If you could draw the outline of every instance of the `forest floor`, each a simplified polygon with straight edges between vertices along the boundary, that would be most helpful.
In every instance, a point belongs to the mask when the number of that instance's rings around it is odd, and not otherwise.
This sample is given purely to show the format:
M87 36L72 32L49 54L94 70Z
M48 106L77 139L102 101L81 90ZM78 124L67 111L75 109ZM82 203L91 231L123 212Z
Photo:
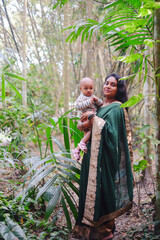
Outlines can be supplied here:
M114 240L130 240L128 239L137 240L141 239L143 240L150 239L154 239L154 240L158 239L160 240L160 236L155 236L154 233L153 214L154 216L154 203L155 187L150 177L134 187L134 196L133 209L128 212L120 217L116 219L116 229L114 235ZM8 196L13 189L13 182L16 182L16 180L19 180L19 175L14 168L5 168L0 165L0 191L4 192ZM66 226L65 218L62 214L57 221L57 227ZM76 240L70 233L68 240ZM37 234L37 238L38 240L39 233L34 232ZM72 223L74 226L74 218ZM77 201L78 203L78 198Z
M140 191L139 195L137 192L137 188L135 185L134 192L134 196L133 209L128 212L120 217L116 219L116 229L114 235L114 240L119 240L123 239L126 240L133 239L131 240L150 239L154 239L154 240L158 239L160 240L160 236L154 236L154 226L153 222L154 208L154 189L153 184L151 180L145 180L143 184L141 182L140 187ZM69 240L77 240L71 236L71 234ZM138 201L140 201L140 205L138 208Z
M154 193L154 189L152 181L149 179L140 184L140 192L138 195L137 186L135 186L134 191L134 201L132 210L131 210L125 214L120 217L116 219L116 229L114 235L114 240L130 240L128 239L136 240L145 239L143 240L150 239L154 239L154 240L158 239L160 240L160 236L154 236L154 227L153 223L154 207L154 203L153 199ZM11 172L14 170L9 168L4 171L0 171L0 180L1 182L0 187L0 191L5 192L6 192L7 195L12 190L12 186L11 182L16 180L18 173L16 172ZM57 222L57 226L61 228L62 226L66 226L65 218L63 214L58 218ZM68 240L78 240L74 238L73 238L71 233L68 238ZM36 235L37 233L37 238L38 240L39 231L34 233ZM138 207L138 201L140 201L140 207ZM74 218L72 224L74 225ZM7 181L10 180L9 182Z

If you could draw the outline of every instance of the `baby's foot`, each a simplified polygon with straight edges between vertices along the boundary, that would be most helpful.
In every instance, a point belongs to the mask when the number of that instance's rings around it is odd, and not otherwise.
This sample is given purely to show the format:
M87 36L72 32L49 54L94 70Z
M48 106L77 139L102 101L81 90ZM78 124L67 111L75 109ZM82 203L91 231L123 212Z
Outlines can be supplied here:
M79 148L75 148L73 151L73 155L76 160L78 161L80 158L80 150L77 149Z
M87 148L85 143L82 141L78 144L78 146L85 154L87 152Z

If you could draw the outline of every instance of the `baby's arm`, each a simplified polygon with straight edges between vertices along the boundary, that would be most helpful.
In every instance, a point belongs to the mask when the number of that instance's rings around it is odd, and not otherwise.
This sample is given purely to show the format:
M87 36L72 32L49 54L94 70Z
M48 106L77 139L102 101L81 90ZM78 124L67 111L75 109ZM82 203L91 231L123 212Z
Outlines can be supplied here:
M91 98L86 100L83 100L81 101L77 99L76 104L76 109L81 110L81 111L91 106L94 100L94 97Z
M103 103L102 99L97 98L99 97L94 96L94 102L97 107L101 107L103 104Z

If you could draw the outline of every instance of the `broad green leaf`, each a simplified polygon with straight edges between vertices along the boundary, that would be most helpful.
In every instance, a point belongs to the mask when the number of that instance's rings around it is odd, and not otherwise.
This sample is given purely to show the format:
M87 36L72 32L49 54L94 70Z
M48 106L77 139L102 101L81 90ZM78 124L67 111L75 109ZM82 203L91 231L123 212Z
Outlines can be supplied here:
M80 174L80 170L77 168L69 164L63 163L64 162L60 162L57 164L63 167L63 169L69 170L73 170L72 171L78 174Z
M77 175L63 169L59 168L57 169L64 174L72 181L74 181L78 183L79 185L79 178L78 180Z
M123 62L130 63L131 63L137 60L142 57L142 54L136 53L134 54L132 54L128 56L122 56L118 57L118 60Z
M147 9L159 9L160 7L160 2L148 1L150 2L148 2L143 6Z
M20 226L15 222L8 217L6 219L6 223L4 222L0 222L0 233L4 240L16 240L14 239L23 240L27 240L26 236L25 235L25 234Z
M67 194L69 193L63 188L65 187L62 187L62 190L64 197L66 200L72 212L75 219L77 219L77 214L78 216L77 211L77 210L74 204L74 202L73 204L71 197L72 199L72 195L71 194Z
M152 14L152 11L149 9L144 8L144 6L142 6L139 11L139 13L138 17L142 17Z
M113 46L124 43L127 41L135 39L135 40L139 39L141 41L145 41L147 37L147 34L145 33L141 34L132 35L128 37L127 35L123 37L124 38L119 40L119 38L116 39L119 41L115 41L115 39L113 39L111 46ZM153 40L149 39L147 40L151 40L151 41ZM150 37L149 33L148 36Z
M121 49L130 47L131 46L140 45L144 45L144 39L140 40L142 39L133 39L127 42L122 44L113 51L117 51Z
M22 98L22 96L18 90L16 88L9 80L5 78L5 79L10 87L14 90L18 97Z
M143 94L139 94L135 96L133 96L126 102L121 105L122 108L130 107L138 103L144 98Z
M55 126L57 122L55 122L55 120L51 118L50 117L50 122L51 122L53 126Z
M120 0L116 1L115 1L112 3L106 4L108 5L104 7L104 11L105 10L107 9L115 6L119 3L120 3Z
M49 202L52 197L53 199L54 193L57 187L52 185L53 186L51 186L46 190L42 196L43 199L47 202Z
M37 176L41 174L41 172L45 172L43 171L49 168L53 165L52 161L51 163L46 163L36 170L34 175L32 176L31 180L34 180ZM57 167L53 167L52 170L54 171L56 168Z
M133 163L133 168L135 172L139 172L145 169L147 166L148 161L144 159L143 160L137 161Z
M134 76L138 73L134 73L134 74L127 76L122 77L118 80L127 80L133 77L136 77Z
M45 220L48 220L52 213L59 200L61 192L61 187L59 184L58 187L55 189L53 197L51 198L48 204L45 215Z
M64 139L65 147L68 153L70 153L70 143L68 129L67 119L68 120L65 116L63 119L63 133Z
M77 194L78 197L79 195L79 190L70 180L66 178L61 175L60 176L65 183Z
M59 152L54 154L57 161L58 160L62 162L63 160L66 164L68 161L68 163L73 165L74 163L74 166L78 164L80 164L75 160L70 158L60 155L61 154L64 152L60 153Z
M32 166L26 174L24 179L24 183L28 177L32 172L33 171L35 170L39 167L45 163L47 163L50 159L51 161L51 157L49 156L45 157L47 158L41 159L41 157L37 157L36 160L37 160ZM27 159L24 160L27 161L28 157Z
M145 42L143 43L151 48L153 48L154 44L154 40L150 39L146 39L143 41Z
M1 75L2 83L2 102L6 101L5 100L5 79L3 74Z
M74 147L77 147L77 145L80 141L82 138L84 134L83 132L78 129L77 128L77 124L78 122L73 119L69 119L69 123L70 131L71 139L73 139L74 143Z
M53 153L53 147L52 142L52 138L51 134L52 130L50 127L47 127L46 130L47 142L49 143L50 147L51 153Z
M40 181L47 176L52 172L54 172L52 171L56 168L55 167L51 167L51 168L46 169L40 173L37 177L34 178L34 175L27 187L26 190L27 191L38 183L40 182L38 181Z
M3 72L7 70L5 69L8 69L10 66L10 64L6 65L3 69Z
M12 78L18 79L19 80L26 81L26 79L22 77L12 73L8 72L4 72L4 75L8 76Z
M69 213L64 199L62 195L62 199L61 200L64 212L66 218L68 230L69 228L71 230L72 229L72 225Z
M53 184L56 180L58 176L58 174L56 174L56 175L51 178L51 179L47 181L45 185L41 188L36 197L36 202L40 196L41 197L48 188L53 185Z
M67 158L68 157L68 153L69 155L71 154L67 152L67 151L63 145L61 143L56 137L53 137L52 139L57 145L61 151L63 155L64 154Z
M159 77L160 76L160 72L159 74L154 75L157 77Z
M58 2L53 6L53 10L57 8L59 4L59 2Z

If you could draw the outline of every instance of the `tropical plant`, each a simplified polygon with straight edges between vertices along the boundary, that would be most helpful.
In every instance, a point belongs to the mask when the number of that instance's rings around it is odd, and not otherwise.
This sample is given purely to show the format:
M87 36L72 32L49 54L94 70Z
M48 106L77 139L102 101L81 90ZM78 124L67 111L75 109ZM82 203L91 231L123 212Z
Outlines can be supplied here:
M118 51L119 55L118 60L132 65L132 70L129 76L121 78L125 80L130 78L131 82L138 73L138 83L142 75L144 77L143 80L145 83L148 71L147 66L147 61L153 68L153 63L150 56L145 54L146 49L145 46L152 48L154 43L153 36L153 9L160 8L160 4L151 0L147 1L117 0L112 3L106 4L102 12L104 16L102 18L99 22L95 20L91 19L84 20L80 20L73 26L66 28L70 29L71 33L66 40L71 42L74 41L81 36L81 41L90 40L93 36L99 39L103 38L110 41L110 45L114 47L114 51ZM132 106L133 102L135 104L143 98L138 97L135 101L128 103L128 106ZM153 81L154 83L154 78L151 76L149 76Z
M27 239L24 232L20 226L15 222L8 217L7 216L4 222L0 222L0 237L2 237L2 239L6 240L10 239L11 240L17 240L15 239L23 240L27 240Z
M19 98L22 98L22 96L18 89L13 85L11 80L15 79L18 80L23 81L27 81L24 78L16 74L9 71L9 69L11 66L11 64L9 64L7 65L0 70L1 84L1 93L2 103L4 104L6 96L6 85L8 85L16 94Z
M48 203L46 209L45 218L47 221L55 209L55 207L58 208L62 207L64 211L67 222L67 225L70 230L72 227L71 216L72 214L76 220L77 216L77 203L76 198L78 198L79 191L78 189L80 174L80 165L75 160L71 159L70 139L69 135L71 134L75 147L80 140L82 134L76 127L78 118L69 118L69 126L67 126L67 122L68 117L66 115L73 111L71 110L58 119L51 118L49 122L53 125L48 125L44 128L46 132L46 146L44 152L41 151L40 157L31 157L23 159L24 165L31 166L24 179L24 188L22 192L17 196L22 195L22 203L26 197L27 197L28 193L32 188L36 188L36 192L38 192L36 197L36 201L41 198ZM59 129L64 137L64 145L52 134ZM57 144L58 150L54 151L53 144ZM30 180L27 179L30 175ZM39 130L37 129L37 135ZM41 146L41 142L39 145Z

